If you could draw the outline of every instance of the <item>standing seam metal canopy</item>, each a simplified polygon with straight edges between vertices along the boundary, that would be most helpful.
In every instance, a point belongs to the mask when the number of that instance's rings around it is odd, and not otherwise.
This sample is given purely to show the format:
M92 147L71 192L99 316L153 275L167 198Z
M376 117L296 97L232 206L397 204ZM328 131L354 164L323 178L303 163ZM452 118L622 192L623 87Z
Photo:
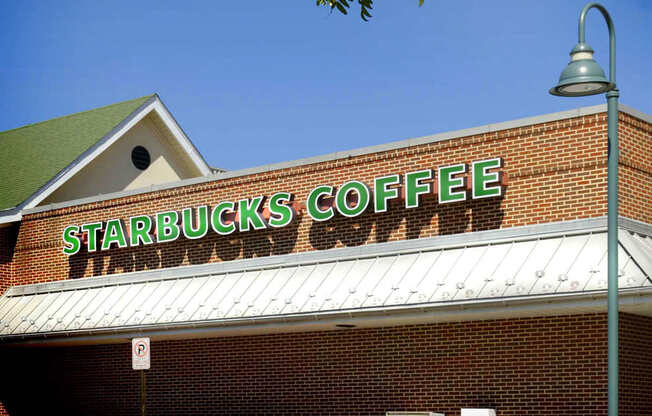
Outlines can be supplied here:
M0 340L77 335L120 329L160 329L182 324L211 323L288 316L297 317L337 311L353 313L380 308L402 309L480 300L602 291L606 290L607 242L605 229L585 227L597 222L585 221L581 224L574 222L493 231L380 244L359 247L150 271L10 288L0 300ZM619 251L620 277L620 288L652 287L652 239L649 234L621 229Z

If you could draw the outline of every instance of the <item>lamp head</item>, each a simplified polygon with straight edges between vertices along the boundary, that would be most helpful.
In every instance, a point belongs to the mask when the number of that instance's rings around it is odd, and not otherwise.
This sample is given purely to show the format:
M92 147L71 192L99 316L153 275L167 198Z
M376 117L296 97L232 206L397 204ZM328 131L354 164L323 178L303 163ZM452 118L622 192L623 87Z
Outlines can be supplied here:
M614 88L615 84L608 81L603 70L593 58L593 50L587 43L578 43L570 53L571 61L563 71L560 76L558 84L549 90L550 94L561 96L567 96L571 97L593 95L606 92Z

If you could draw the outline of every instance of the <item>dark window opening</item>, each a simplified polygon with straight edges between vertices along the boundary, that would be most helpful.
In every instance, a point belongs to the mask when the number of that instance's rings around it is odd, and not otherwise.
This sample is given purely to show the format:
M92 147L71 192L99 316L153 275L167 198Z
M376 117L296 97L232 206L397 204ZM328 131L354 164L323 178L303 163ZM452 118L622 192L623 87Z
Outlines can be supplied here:
M134 165L137 169L141 170L145 170L149 166L151 162L150 155L147 149L142 146L136 146L132 151L131 158Z

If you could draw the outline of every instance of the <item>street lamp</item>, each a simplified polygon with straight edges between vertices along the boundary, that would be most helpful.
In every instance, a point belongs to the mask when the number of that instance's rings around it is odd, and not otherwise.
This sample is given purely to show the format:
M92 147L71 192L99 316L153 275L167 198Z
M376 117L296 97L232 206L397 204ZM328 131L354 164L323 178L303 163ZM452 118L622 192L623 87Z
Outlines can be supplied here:
M574 97L598 94L606 92L608 107L608 268L608 416L618 416L618 224L618 99L619 93L616 87L615 29L611 18L605 7L598 3L593 2L586 5L580 13L578 32L579 42L571 51L571 61L561 74L558 84L549 91L553 95ZM593 50L585 41L585 16L591 8L599 9L606 21L609 32L609 79L607 80L602 69L593 58Z

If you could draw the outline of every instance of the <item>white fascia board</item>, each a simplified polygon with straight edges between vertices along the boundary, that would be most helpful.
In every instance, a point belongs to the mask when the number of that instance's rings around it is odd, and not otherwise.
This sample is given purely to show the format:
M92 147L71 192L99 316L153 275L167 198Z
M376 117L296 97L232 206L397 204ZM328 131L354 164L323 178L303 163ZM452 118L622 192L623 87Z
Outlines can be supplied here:
M77 173L100 155L152 111L156 112L160 117L192 161L204 176L210 175L211 171L209 166L204 160L158 97L156 94L115 128L80 156L35 193L17 208L24 209L33 208L64 184Z
M171 132L179 144L185 151L194 164L199 169L203 176L207 176L212 174L212 169L208 164L188 137L164 104L158 97L154 105L154 109Z
M22 213L20 209L14 208L11 209L0 211L0 228L1 228L15 222L21 221L22 217Z

